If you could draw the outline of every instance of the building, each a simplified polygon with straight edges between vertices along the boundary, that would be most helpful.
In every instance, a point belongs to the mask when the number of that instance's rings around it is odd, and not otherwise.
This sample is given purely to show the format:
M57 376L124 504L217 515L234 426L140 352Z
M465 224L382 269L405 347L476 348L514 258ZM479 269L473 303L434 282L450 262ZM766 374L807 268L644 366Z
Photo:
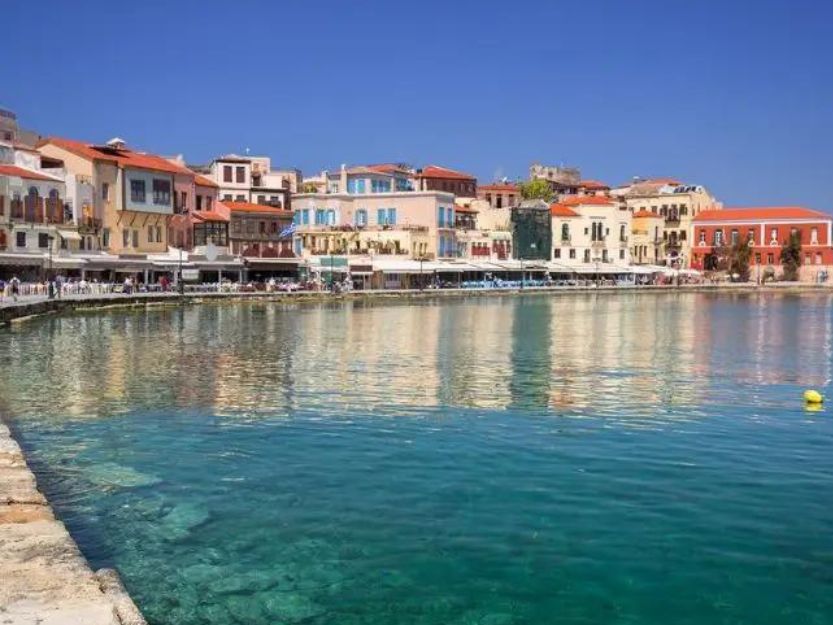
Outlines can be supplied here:
M210 243L226 253L230 253L229 242L229 209L218 200L219 186L210 179L198 174L193 174L191 185L179 201L180 209L170 218L168 241L170 246L189 251Z
M180 165L171 162L162 157L129 149L122 139L114 139L103 145L51 137L42 141L38 147L40 153L63 162L68 172L92 184L95 190L95 203L92 216L102 224L98 235L100 248L114 254L131 256L166 253L168 244L167 238L168 220L174 213L184 211L189 201L187 189L193 188L194 173Z
M709 270L716 268L719 248L747 240L752 247L751 263L753 277L760 279L769 268L778 276L782 271L780 259L781 249L793 232L800 236L802 264L800 275L801 281L817 281L828 276L833 264L833 217L825 213L801 207L735 208L700 212L693 220L691 268Z
M455 196L472 198L477 197L477 181L475 177L466 173L435 165L427 165L421 169L417 169L415 173L416 189L420 191L440 191L454 194Z
M665 265L681 267L687 266L691 251L691 243L689 236L693 219L702 211L718 209L720 205L702 185L684 184L674 178L663 178L645 179L635 178L633 182L611 190L611 194L621 200L631 213L646 211L660 215L664 221L663 235L665 254Z
M574 167L555 166L551 166L535 163L530 168L530 179L533 180L539 179L546 180L549 184L556 199L560 199L562 196L575 195L579 193L581 181L581 174L579 169Z
M513 183L503 182L480 186L477 191L477 197L487 202L489 207L498 209L503 208L511 208L517 205L521 199L519 186Z
M630 247L631 263L640 265L644 264L661 265L665 264L664 235L664 219L659 214L649 211L637 211L631 215L631 234Z
M247 279L262 280L271 277L297 275L300 262L293 249L292 211L267 205L244 202L222 202L229 210L229 242L232 254L242 257L246 264Z
M576 195L567 197L549 206L552 223L552 260L558 263L568 265L594 265L610 263L625 265L630 264L630 255L628 247L631 228L631 214L612 199L603 196L587 195Z
M290 206L292 190L298 188L301 178L300 172L296 170L288 170L272 171L270 157L253 157L230 154L216 159L206 167L194 167L198 172L206 175L219 186L219 199L224 202L240 202L267 205L288 210Z
M353 192L333 192L321 194L299 194L294 201L294 217L297 230L296 253L306 256L334 255L386 255L403 258L450 258L456 256L454 196L450 193L431 191L381 191L376 181L385 180L395 187L395 181L366 171L349 173L344 168L339 177L339 188L344 185Z
M609 185L600 181L587 179L588 180L580 180L578 184L577 191L577 195L591 195L604 196L608 195L611 189Z
M514 259L523 260L550 260L552 247L552 225L549 205L541 200L526 200L511 209L512 243L512 255Z
M493 209L484 199L457 198L454 205L457 257L484 260L508 260L511 256L512 234L510 225L511 213L510 209ZM501 214L502 218L498 218L496 214Z

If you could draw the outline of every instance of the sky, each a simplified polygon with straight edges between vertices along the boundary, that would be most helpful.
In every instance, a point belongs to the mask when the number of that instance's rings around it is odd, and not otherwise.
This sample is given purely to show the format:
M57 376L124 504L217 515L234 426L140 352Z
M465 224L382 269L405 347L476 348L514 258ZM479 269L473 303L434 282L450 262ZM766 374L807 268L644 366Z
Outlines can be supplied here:
M420 165L432 163L472 172L483 183L502 177L526 177L531 163L578 166L583 176L616 185L638 176L669 176L704 185L727 206L801 205L833 212L833 0L631 0L513 1L423 0L417 2L146 0L140 2L32 0L1 0L0 19L4 24L0 65L0 106L16 111L21 125L45 134L98 142L120 135L133 148L164 154L183 154L191 164L232 152L271 156L274 166L298 167L308 175L347 164L399 161Z

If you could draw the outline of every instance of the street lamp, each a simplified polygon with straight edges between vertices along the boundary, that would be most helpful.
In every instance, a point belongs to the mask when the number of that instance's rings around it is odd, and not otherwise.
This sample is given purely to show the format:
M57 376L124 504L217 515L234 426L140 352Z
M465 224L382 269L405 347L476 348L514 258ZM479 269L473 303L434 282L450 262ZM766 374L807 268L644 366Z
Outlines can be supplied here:
M48 245L48 266L47 279L48 287L47 285L49 299L54 299L54 288L51 284L52 268L52 247L54 239L52 234L47 235Z

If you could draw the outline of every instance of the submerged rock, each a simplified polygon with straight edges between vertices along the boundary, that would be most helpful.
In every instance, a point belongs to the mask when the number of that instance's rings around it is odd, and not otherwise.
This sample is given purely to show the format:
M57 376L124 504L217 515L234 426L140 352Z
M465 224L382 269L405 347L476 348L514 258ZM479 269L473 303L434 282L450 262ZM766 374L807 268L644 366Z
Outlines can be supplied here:
M153 485L161 482L160 478L156 476L142 473L131 467L114 463L102 463L86 466L83 470L83 477L94 484L104 487L119 488L133 488Z
M178 503L167 514L160 519L159 525L159 529L168 540L180 540L186 537L196 528L209 520L210 514L206 506L201 504L187 503Z
M268 614L269 618L276 619L280 622L298 622L319 616L325 612L324 608L302 595L294 593L273 592L261 595L257 597Z

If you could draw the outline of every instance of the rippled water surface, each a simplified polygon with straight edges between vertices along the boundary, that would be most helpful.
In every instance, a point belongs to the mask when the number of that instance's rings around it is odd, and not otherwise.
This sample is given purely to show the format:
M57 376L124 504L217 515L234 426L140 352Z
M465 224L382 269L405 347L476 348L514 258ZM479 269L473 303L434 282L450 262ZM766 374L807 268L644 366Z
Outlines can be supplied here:
M13 424L48 495L94 567L115 566L152 624L592 624L825 624L833 622L833 413L805 411L800 394L807 386L827 390L831 373L831 298L825 295L618 294L428 301L416 305L352 303L301 307L251 303L69 316L0 330L0 410Z

